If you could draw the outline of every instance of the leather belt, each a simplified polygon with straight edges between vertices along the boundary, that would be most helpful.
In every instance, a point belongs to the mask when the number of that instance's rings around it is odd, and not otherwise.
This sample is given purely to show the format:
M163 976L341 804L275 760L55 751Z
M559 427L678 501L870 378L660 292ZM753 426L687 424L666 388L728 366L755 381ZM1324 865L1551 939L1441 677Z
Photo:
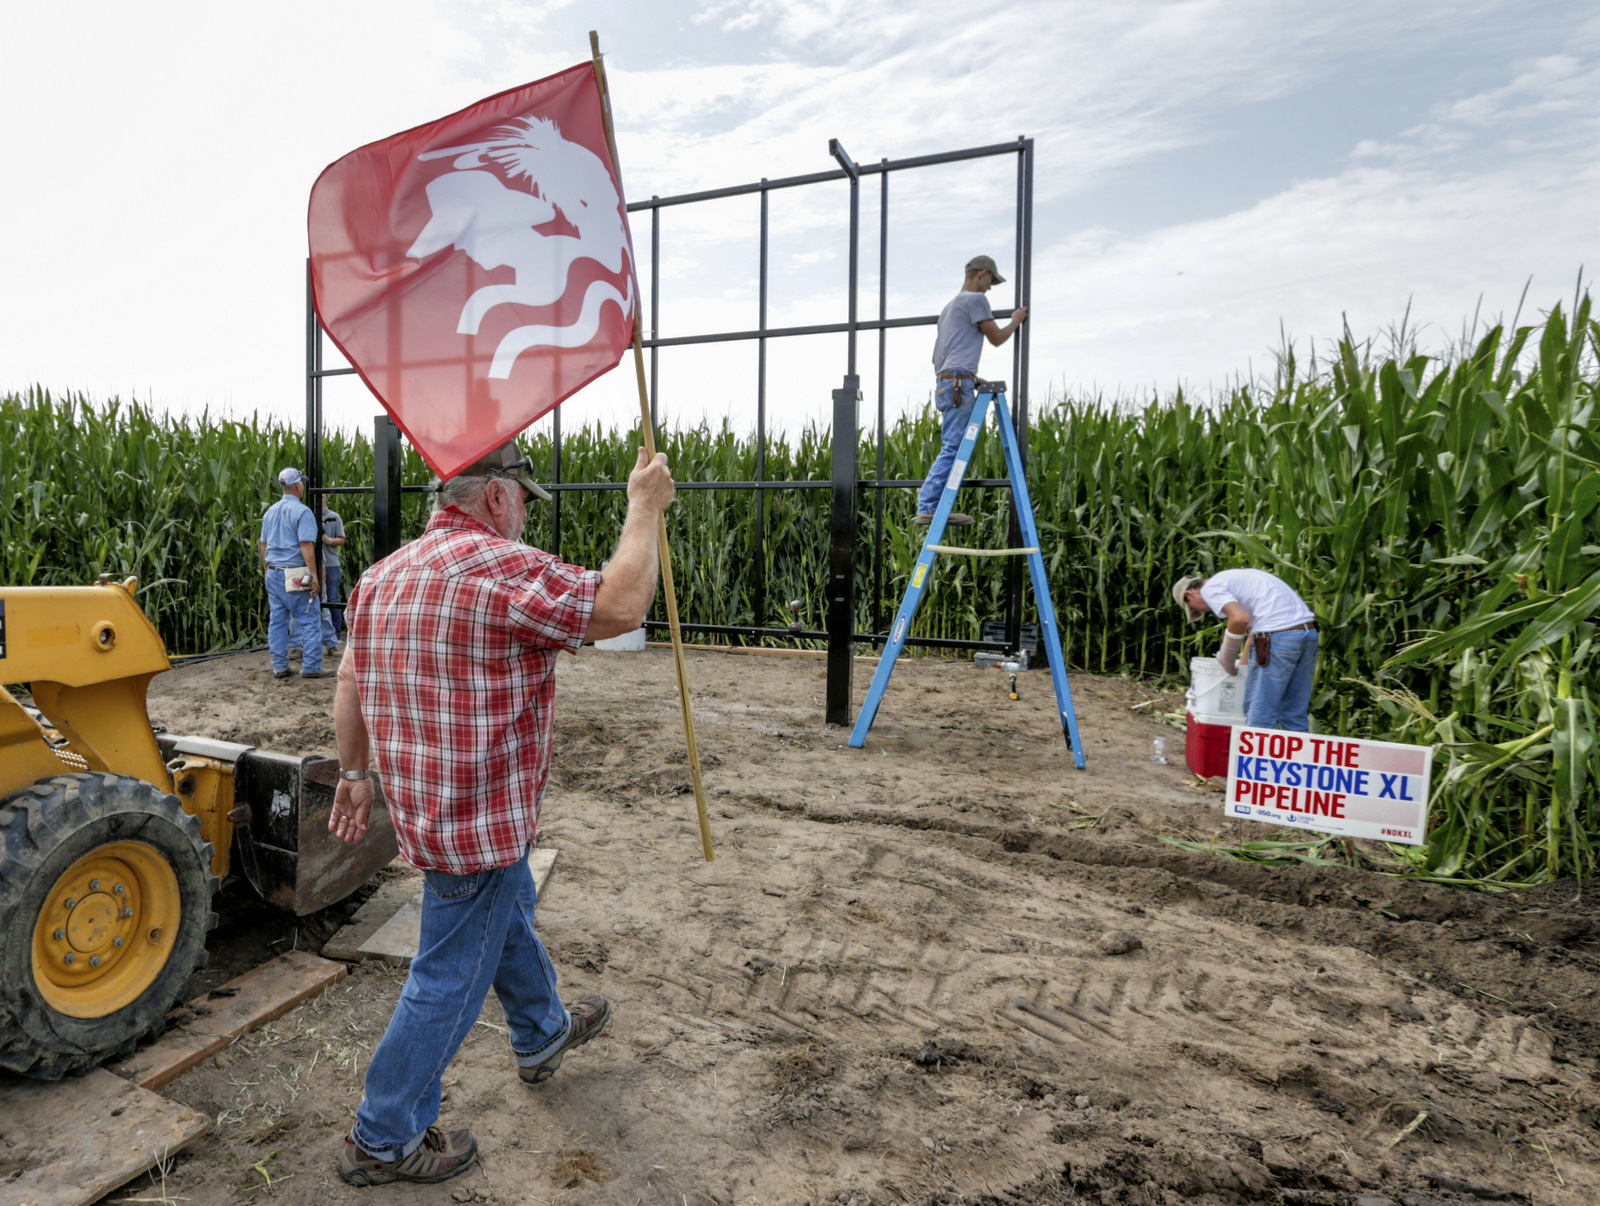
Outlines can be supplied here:
M973 372L957 371L944 371L936 374L938 379L976 379L976 374Z
M1317 625L1316 621L1310 621L1284 629L1278 630L1274 630L1274 632L1284 632L1308 630L1311 631L1317 631Z

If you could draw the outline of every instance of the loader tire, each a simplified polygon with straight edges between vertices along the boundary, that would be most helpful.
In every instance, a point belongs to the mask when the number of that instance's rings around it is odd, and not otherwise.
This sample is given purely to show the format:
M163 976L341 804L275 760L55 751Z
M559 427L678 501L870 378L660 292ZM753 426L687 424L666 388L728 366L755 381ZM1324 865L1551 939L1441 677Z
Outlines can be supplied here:
M46 1080L86 1073L111 1057L130 1054L140 1038L163 1029L167 1012L179 1001L191 972L205 964L205 938L217 921L210 905L219 881L211 874L212 846L201 838L198 819L184 812L177 797L134 778L104 772L53 776L0 800L0 1068Z

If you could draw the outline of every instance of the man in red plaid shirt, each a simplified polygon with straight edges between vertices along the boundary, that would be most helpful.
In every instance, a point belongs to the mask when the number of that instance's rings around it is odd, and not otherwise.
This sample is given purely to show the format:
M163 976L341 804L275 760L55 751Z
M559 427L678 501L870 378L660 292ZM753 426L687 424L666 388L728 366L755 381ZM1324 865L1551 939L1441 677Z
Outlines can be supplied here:
M347 842L359 842L366 832L373 796L366 772L374 750L401 854L425 873L420 943L394 1016L368 1067L363 1100L340 1162L340 1174L353 1185L444 1180L470 1168L478 1148L470 1131L437 1128L442 1074L476 1019L491 985L502 1003L521 1080L537 1085L556 1073L565 1052L600 1033L610 1016L610 1005L597 994L562 1005L551 962L533 927L536 896L527 862L549 766L556 653L636 629L653 601L658 579L657 526L676 489L663 454L649 460L642 448L628 484L629 508L615 555L601 572L586 571L519 542L530 496L548 499L513 441L437 487L434 511L421 537L367 570L346 605L348 647L339 671L334 713L342 774L328 828Z

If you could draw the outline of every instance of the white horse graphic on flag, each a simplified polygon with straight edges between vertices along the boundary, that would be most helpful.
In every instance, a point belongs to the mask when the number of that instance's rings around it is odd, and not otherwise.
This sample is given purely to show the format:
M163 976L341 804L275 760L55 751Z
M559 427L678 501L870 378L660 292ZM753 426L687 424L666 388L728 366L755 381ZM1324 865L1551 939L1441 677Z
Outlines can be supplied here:
M488 285L475 291L463 307L456 332L475 335L487 313L500 304L547 306L565 295L570 267L580 257L594 260L613 273L621 273L628 248L619 195L607 165L587 147L564 139L553 120L524 116L494 130L488 140L473 145L431 150L418 157L424 161L456 155L453 169L425 185L432 216L406 254L418 260L453 245L486 270L507 266L515 269L515 283ZM608 300L617 303L625 320L633 314L632 272L622 293L608 282L595 280L586 288L579 318L568 326L529 324L512 329L498 343L488 376L507 379L518 355L534 346L579 347L595 338L602 307ZM552 221L558 213L579 232L577 236L540 234L534 227ZM495 172L481 170L486 160L500 166L511 179L528 178L530 190L508 187Z

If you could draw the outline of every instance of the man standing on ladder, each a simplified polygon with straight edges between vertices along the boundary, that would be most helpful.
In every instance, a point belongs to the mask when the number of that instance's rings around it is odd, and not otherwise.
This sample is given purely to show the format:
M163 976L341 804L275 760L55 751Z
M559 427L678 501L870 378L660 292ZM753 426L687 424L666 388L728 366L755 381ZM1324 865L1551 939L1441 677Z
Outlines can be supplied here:
M993 258L981 254L968 261L963 289L945 306L939 317L933 359L936 375L935 403L942 422L942 447L920 491L915 523L922 526L931 523L976 400L976 374L984 338L998 348L1027 319L1027 306L1017 306L1008 325L1001 327L996 321L985 293L994 285L1004 283ZM975 522L967 513L951 512L949 526L970 526Z

